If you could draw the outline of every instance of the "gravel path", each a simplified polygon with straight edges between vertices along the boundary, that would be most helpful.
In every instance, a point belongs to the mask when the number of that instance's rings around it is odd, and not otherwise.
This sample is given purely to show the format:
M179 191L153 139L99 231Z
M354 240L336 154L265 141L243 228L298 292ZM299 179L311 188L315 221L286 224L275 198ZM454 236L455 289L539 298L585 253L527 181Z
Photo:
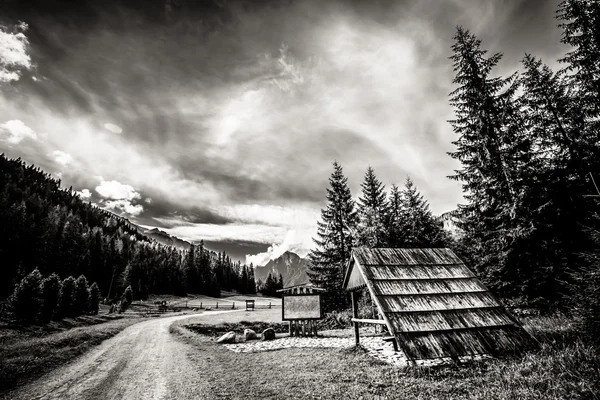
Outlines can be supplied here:
M174 321L192 317L198 318L240 311L212 311L206 314L173 316L146 321L130 326L112 338L105 341L97 347L68 364L59 368L31 383L6 395L6 399L121 399L125 400L142 399L199 399L206 398L207 389L199 374L195 373L198 366L189 358L194 348L174 338L169 332L169 327Z
M230 350L236 352L251 352L277 350L288 348L305 348L309 347L316 348L349 348L354 346L354 338L342 337L284 337L269 341L252 341L241 343L223 345ZM366 349L371 356L389 364L397 366L407 366L407 361L402 352L394 352L393 345L389 342L383 341L381 337L374 336L372 337L360 337L360 344Z

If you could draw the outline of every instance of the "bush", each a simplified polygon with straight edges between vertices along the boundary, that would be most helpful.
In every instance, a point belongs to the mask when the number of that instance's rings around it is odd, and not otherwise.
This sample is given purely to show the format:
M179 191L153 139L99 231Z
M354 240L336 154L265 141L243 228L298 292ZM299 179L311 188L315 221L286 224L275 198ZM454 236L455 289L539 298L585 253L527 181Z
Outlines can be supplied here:
M25 322L31 322L37 317L42 303L41 294L41 284L43 277L37 268L22 279L20 283L16 285L14 291L9 300L13 313L18 320Z
M57 308L58 304L61 287L61 282L59 276L54 273L43 280L41 284L41 295L42 301L40 317L42 322L46 323L51 320Z
M75 279L71 276L67 277L69 278L64 279L62 283L59 297L59 301L58 312L55 316L60 319L66 317L76 317L75 299L76 283Z
M133 302L133 291L131 285L129 285L125 290L122 297L122 299L123 301L124 299L128 306L129 305Z
M74 311L76 316L86 313L89 307L89 303L88 284L86 277L84 275L80 275L77 279L76 284L74 296Z
M94 315L98 314L100 298L100 291L98 285L94 282L90 287L88 291L88 311L89 313Z
M122 312L126 310L132 302L133 300L133 291L130 285L125 289L125 290L122 296L119 305L119 312Z

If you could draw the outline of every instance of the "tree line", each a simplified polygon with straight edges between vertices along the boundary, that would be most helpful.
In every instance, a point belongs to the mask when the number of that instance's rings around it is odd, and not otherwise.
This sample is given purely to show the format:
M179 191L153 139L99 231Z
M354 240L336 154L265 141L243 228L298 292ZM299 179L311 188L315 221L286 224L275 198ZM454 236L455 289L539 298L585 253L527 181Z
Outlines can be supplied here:
M234 262L224 253L216 253L205 248L203 243L183 250L160 244L145 236L128 220L83 201L71 188L61 189L61 181L53 178L38 167L28 165L20 159L9 159L3 153L0 157L0 259L2 263L0 270L0 299L7 298L22 279L37 269L42 276L56 274L61 281L70 276L84 276L91 282L96 282L101 291L101 296L116 302L128 286L132 288L134 298L145 299L150 293L184 295L188 293L200 293L219 297L221 289L236 290L245 293L256 293L253 268Z
M86 314L98 314L100 299L100 291L96 282L89 286L86 277L82 275L76 279L70 276L61 281L56 272L44 278L38 269L34 269L21 280L15 287L9 301L14 317L19 321L28 323L35 322L47 323L53 320L60 320L66 317L72 318Z
M462 165L449 178L462 183L465 202L448 215L459 231L455 242L450 243L491 288L510 304L545 311L568 308L581 316L589 332L600 332L600 220L598 216L600 169L600 22L600 2L588 0L567 0L559 4L557 16L562 33L561 42L571 48L560 61L563 67L555 71L536 57L526 54L522 60L522 69L507 76L499 76L496 71L502 53L489 54L475 34L459 26L453 38L451 62L453 67L455 89L450 95L450 104L454 108L455 118L449 121L455 134L455 150L448 154ZM335 162L327 193L327 207L322 210L314 249L310 255L312 265L311 280L333 292L338 307L344 305L345 299L340 289L344 268L352 246L390 247L433 246L448 243L448 235L441 231L437 220L416 202L412 204L409 183L400 195L393 186L387 201L381 184L369 168L362 186L362 196L355 205L340 165Z
M329 186L326 191L327 205L321 212L321 219L317 225L317 236L314 240L315 248L310 251L309 258L311 265L307 275L312 283L327 290L324 296L324 305L327 310L342 309L348 306L347 297L342 288L342 284L347 262L353 247L362 246L374 248L379 247L401 247L405 248L426 247L445 247L454 244L451 235L445 230L441 219L433 215L428 203L408 176L403 188L392 185L389 194L385 192L385 186L376 176L373 167L368 167L361 185L361 193L357 202L353 198L341 165L336 160L333 164L334 170L329 180Z

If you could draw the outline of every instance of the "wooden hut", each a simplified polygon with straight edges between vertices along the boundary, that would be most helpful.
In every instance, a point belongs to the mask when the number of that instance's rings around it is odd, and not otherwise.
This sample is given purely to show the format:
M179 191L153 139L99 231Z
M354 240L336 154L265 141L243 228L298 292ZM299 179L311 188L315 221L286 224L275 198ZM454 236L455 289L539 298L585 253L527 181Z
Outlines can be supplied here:
M452 250L444 248L410 249L381 248L377 249L355 248L347 267L343 287L352 293L352 298L356 343L359 343L359 323L377 323L386 325L392 339L410 361L448 357L458 361L459 357L487 354L495 356L501 354L518 352L535 346L535 341L456 255ZM375 303L382 319L377 320L358 319L356 291L366 288Z

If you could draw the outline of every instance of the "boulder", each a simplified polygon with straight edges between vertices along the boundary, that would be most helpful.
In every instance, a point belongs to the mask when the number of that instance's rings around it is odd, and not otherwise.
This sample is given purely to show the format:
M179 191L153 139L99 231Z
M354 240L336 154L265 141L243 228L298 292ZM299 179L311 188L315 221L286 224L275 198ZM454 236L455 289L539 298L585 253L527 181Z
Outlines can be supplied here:
M256 332L251 329L245 329L244 332L244 336L246 341L250 340L254 340L258 339L258 334L257 336Z
M230 331L221 336L219 339L217 339L216 343L235 343L236 335L234 331Z
M266 328L262 333L262 339L263 341L276 339L275 338L275 332L273 328Z

